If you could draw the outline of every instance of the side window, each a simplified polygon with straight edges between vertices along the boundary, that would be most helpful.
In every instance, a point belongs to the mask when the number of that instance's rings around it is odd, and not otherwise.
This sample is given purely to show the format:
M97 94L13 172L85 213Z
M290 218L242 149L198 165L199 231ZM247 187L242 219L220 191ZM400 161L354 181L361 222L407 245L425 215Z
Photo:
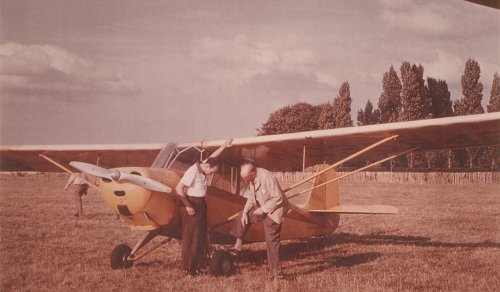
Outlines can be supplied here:
M210 178L209 185L223 190L229 192L233 194L238 194L239 178L239 168L235 167L228 164L221 163L219 166L219 171Z

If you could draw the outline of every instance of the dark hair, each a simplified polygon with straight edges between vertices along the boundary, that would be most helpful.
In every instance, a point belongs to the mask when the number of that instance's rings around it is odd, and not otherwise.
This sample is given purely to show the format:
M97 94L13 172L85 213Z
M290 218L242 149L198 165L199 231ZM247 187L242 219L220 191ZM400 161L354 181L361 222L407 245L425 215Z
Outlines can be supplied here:
M206 163L210 166L210 168L216 167L214 166L218 166L219 161L218 159L214 157L211 157L207 159L203 162Z

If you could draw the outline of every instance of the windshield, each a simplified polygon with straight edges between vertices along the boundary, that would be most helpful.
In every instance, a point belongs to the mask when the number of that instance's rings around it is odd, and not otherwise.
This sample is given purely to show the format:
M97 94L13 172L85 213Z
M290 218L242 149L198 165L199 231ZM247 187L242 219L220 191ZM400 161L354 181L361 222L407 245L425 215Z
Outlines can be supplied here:
M169 143L161 150L153 163L152 167L159 168L165 168L173 170L181 175L190 167L194 164L208 157L209 153L203 149L196 147L190 147L182 149L177 148L177 143ZM219 163L218 172L208 177L208 185L212 186L217 188L234 194L237 193L238 185L239 184L238 179L239 169L230 165L226 161L220 160Z

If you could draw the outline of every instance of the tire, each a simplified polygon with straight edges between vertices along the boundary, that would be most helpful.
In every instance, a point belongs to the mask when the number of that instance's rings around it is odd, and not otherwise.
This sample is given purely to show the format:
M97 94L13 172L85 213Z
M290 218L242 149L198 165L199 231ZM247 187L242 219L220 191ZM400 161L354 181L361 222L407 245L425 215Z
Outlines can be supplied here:
M128 245L124 244L119 244L121 245L116 246L111 253L110 260L112 270L113 269L120 269L129 268L133 266L133 261L131 261L127 259L131 253L131 249Z
M211 274L218 276L227 276L231 275L234 271L234 262L233 258L227 251L223 250L216 250L213 254L210 261L210 270Z

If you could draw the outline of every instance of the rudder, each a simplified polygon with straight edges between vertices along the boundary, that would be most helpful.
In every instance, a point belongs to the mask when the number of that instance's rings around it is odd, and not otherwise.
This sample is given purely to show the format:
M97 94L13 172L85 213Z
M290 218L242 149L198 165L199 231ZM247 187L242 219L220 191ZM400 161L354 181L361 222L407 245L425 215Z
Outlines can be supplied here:
M307 210L323 210L331 208L340 204L340 199L338 181L335 181L313 189L309 193L308 199L304 206ZM337 176L335 169L331 169L322 174L315 178L314 182L313 187L320 185L328 181L334 180ZM318 172L328 167L328 164L322 164L317 167Z

